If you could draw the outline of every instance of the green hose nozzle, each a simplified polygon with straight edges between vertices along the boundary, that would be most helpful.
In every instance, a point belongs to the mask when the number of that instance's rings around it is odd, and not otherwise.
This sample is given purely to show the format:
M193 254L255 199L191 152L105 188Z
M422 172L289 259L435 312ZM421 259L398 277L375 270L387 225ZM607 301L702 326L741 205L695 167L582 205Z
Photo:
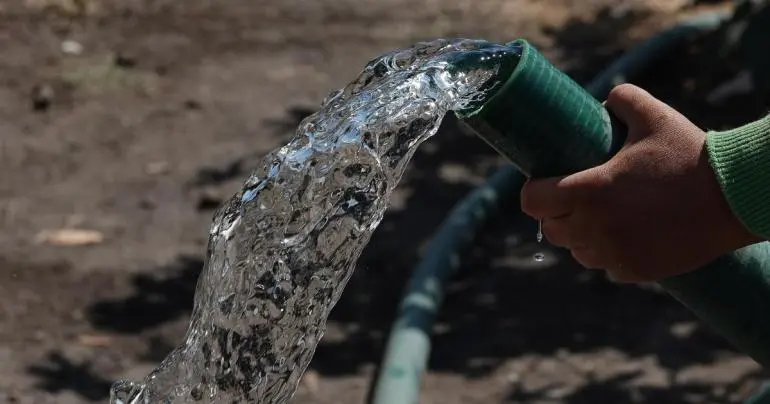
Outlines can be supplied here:
M517 40L507 45L521 49L515 69L500 69L499 79L503 84L489 94L485 102L474 110L456 113L460 120L529 177L546 177L571 174L601 164L620 149L626 137L626 128L609 113L599 102L568 76L555 67L526 40Z

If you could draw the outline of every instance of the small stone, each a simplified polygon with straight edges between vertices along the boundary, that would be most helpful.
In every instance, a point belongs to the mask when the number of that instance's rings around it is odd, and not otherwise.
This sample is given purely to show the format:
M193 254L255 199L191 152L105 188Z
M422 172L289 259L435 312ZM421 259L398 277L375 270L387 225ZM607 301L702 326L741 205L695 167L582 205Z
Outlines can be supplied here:
M46 111L50 108L53 103L55 95L54 89L50 85L44 84L42 85L38 85L33 88L31 97L33 110L38 112L42 112Z
M202 108L202 106L200 102L196 100L188 99L183 104L186 109L193 110L198 110Z
M688 339L697 329L699 325L695 322L683 322L681 323L673 324L670 329L670 334L679 339Z
M142 198L139 202L139 207L144 210L150 210L155 209L157 205L154 200L149 197L144 197L146 198Z
M61 45L61 51L65 54L73 56L81 55L84 49L83 45L76 41L72 40L64 40Z
M124 52L118 52L115 56L114 62L116 66L127 69L135 67L137 63L136 58Z
M11 390L7 392L6 397L7 402L10 403L15 403L19 402L20 396L19 392L14 388L11 389Z
M448 163L439 167L438 172L439 177L446 181L450 183L462 183L470 181L472 178L472 173L467 166L459 164L454 164Z

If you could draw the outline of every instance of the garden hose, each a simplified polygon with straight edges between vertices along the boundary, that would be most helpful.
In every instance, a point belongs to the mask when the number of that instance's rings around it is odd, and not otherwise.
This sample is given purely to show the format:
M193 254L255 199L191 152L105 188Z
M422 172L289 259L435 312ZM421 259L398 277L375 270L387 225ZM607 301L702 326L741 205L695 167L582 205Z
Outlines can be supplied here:
M472 192L456 206L438 230L427 250L424 258L416 268L408 285L388 341L385 353L371 397L372 404L410 404L418 402L421 381L429 356L431 331L442 300L446 283L460 266L460 256L473 242L487 220L502 206L509 206L517 198L525 176L512 165L502 167L483 185ZM595 98L604 98L611 88L621 81L630 79L654 60L680 44L691 35L715 29L731 14L727 12L712 12L687 20L641 44L618 59L587 86L589 93ZM698 285L701 281L682 278L669 281L667 290L702 317L707 318L710 307L696 302L709 298L713 293L703 293L699 299ZM598 136L605 138L601 141L591 140L602 151L613 152L612 131L612 124L608 131L605 122ZM537 162L523 157L507 156L510 160L518 160L518 164L529 169L530 173L549 173L549 167L539 167ZM505 155L505 145L495 145L494 133L485 140ZM601 161L608 157L588 151L592 161ZM607 120L603 111L593 111L592 116ZM707 269L702 277L713 280L712 270ZM570 166L557 163L554 173ZM483 120L476 118L476 127L483 126ZM569 84L569 92L576 93L574 85ZM577 96L593 105L584 95ZM754 264L753 274L761 273ZM475 115L479 118L483 115L470 112L468 116ZM732 254L727 261L740 256ZM504 128L497 133L508 133ZM688 285L697 290L687 290ZM698 275L689 275L698 279Z

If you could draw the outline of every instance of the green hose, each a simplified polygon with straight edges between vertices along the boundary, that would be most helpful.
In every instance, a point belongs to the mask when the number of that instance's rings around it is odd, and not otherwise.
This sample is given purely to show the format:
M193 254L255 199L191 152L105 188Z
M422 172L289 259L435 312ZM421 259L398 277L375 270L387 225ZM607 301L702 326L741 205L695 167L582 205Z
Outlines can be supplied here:
M460 254L472 244L485 222L497 210L504 206L511 206L513 201L517 198L525 177L512 166L503 166L481 187L475 190L459 203L438 230L427 251L425 257L415 270L399 309L398 317L391 331L371 400L372 404L410 404L418 402L421 380L427 365L430 349L430 337L436 314L440 306L445 285L458 268ZM629 79L652 61L666 53L694 33L715 29L730 14L721 12L715 12L689 20L647 41L620 58L588 85L589 93L597 98L604 98L611 88L618 83L618 78Z
M479 233L484 223L500 206L513 206L525 178L519 172L509 167L497 171L484 185L476 189L454 208L431 242L423 260L415 270L407 288L408 292L400 305L398 319L393 326L373 398L373 403L417 403L422 375L426 367L430 350L430 335L438 311L442 303L444 286L460 267L460 253L471 244L475 234Z
M632 77L638 76L652 61L651 57L657 57L667 52L674 46L688 39L705 31L714 29L731 17L731 13L726 11L699 14L681 22L677 25L656 35L636 46L633 50L622 55L606 68L586 86L587 92L602 99L616 85L628 81Z
M505 80L504 84L476 110L457 114L461 123L488 143L501 154L507 158L527 177L549 177L574 173L603 163L619 149L625 140L627 128L613 117L592 95L554 66L526 40L517 40L508 45L521 49L518 65Z

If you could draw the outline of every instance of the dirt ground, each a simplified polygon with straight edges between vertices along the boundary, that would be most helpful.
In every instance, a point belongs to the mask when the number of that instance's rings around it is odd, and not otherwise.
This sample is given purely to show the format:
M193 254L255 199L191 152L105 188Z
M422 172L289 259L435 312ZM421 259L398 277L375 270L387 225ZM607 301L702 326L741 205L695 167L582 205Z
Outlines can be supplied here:
M261 156L288 139L299 120L313 110L327 93L351 80L368 60L384 52L428 38L458 36L505 40L526 36L578 80L585 81L622 50L691 11L687 1L535 0L183 0L6 0L0 3L0 360L0 403L105 403L112 380L144 377L182 338L214 208L237 189ZM429 374L424 378L422 404L497 403L737 403L756 389L765 376L755 362L738 353L673 300L653 289L613 285L598 274L581 270L560 251L534 244L534 226L513 207L477 243L452 285L436 331ZM449 119L444 129L417 154L391 208L329 321L329 329L293 402L311 404L354 404L366 401L401 290L424 245L449 209L500 161L479 140L460 134ZM647 76L652 91L691 114L699 124L712 128L741 123L757 111L737 101L717 109L685 94L691 80L685 73L699 67L682 56ZM540 265L529 259L536 248L545 248L548 258Z

